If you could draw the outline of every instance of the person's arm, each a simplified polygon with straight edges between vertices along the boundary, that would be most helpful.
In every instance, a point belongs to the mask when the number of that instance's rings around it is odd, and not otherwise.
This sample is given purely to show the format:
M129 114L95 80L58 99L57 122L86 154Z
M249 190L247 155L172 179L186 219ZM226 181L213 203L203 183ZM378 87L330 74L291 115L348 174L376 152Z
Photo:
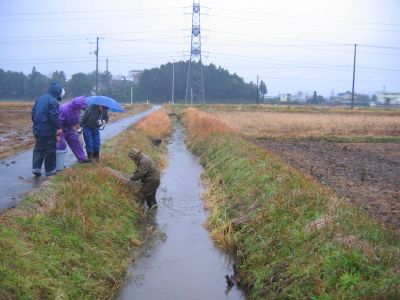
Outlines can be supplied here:
M130 179L131 181L135 181L143 178L148 172L149 168L149 164L145 163L141 163L143 164L139 164L136 170L133 175Z
M109 119L108 110L105 110L103 113L103 118L106 123L108 123Z
M80 118L80 122L79 123L81 127L84 127L86 122L87 122L88 114L88 112L89 108L88 108L81 114Z
M31 115L32 122L34 122L34 117L36 105L37 101L36 103L36 100L32 108Z
M59 105L55 99L53 99L49 101L48 114L48 120L51 125L57 130L61 128L59 117Z

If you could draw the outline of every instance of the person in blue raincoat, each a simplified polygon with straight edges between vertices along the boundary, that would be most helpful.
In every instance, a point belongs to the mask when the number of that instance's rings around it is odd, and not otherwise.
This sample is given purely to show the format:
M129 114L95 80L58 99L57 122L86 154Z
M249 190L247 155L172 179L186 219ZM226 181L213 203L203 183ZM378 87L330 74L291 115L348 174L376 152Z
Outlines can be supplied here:
M59 119L59 100L60 102L65 93L62 85L57 82L52 82L49 87L47 93L37 98L32 109L33 133L35 137L35 145L33 151L32 172L37 177L41 177L41 170L43 162L46 176L50 176L56 173L56 151L57 135L61 134L61 127Z
M106 124L109 119L108 112L108 108L104 106L94 104L90 104L81 116L80 121L80 125L83 129L83 135L86 147L86 151L88 159L91 160L99 161L100 151L100 128Z

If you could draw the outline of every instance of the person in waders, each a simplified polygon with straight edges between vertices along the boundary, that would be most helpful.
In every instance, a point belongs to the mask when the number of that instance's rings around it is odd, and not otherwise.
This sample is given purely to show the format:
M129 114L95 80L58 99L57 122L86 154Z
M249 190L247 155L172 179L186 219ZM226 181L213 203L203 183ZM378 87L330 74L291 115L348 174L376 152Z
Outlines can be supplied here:
M149 209L157 208L156 196L156 192L160 184L160 172L152 160L146 155L139 150L135 149L131 149L128 154L129 158L131 158L135 163L137 167L133 175L129 180L134 181L140 180L143 185L140 191L140 196L146 200L147 205Z
M100 149L100 128L106 124L109 120L108 112L108 108L104 106L92 104L82 113L80 120L80 125L83 129L83 135L86 147L86 151L88 159L91 160L99 161Z

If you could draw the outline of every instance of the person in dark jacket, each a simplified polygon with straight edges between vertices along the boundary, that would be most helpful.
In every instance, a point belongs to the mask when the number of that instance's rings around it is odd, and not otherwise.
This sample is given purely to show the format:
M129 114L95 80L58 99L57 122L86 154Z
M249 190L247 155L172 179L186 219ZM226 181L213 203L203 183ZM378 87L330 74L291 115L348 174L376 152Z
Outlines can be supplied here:
M35 137L35 145L33 151L32 173L37 177L41 177L41 168L44 161L45 175L50 176L56 173L56 150L57 136L61 133L59 117L59 106L58 102L64 96L65 92L61 84L57 82L51 82L48 92L37 98L32 109L33 133Z
M86 147L87 156L89 160L99 161L100 149L100 128L106 124L109 120L108 112L108 108L100 105L92 104L88 106L88 107L81 116L80 121L80 125L83 129L83 135Z
M157 207L156 197L156 192L160 184L160 172L159 170L151 159L139 150L135 149L131 149L128 154L129 158L131 158L135 163L137 167L133 175L129 180L134 181L140 180L143 184L143 185L140 191L147 203L149 209Z

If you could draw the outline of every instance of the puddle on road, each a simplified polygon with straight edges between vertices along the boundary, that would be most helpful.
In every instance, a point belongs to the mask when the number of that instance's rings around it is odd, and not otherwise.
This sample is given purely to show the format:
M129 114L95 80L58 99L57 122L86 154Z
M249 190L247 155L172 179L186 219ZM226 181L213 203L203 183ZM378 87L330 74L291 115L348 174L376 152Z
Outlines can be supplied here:
M233 274L232 267L233 263L232 259L215 247L208 235L207 231L203 226L206 216L200 196L202 189L200 181L201 167L194 156L188 151L184 142L184 132L182 126L177 124L168 147L169 153L169 166L162 176L160 188L157 192L158 210L148 216L148 226L154 224L156 232L156 238L150 246L146 246L145 252L138 259L128 272L130 276L118 299L245 299L244 293L235 286L228 288L225 277L226 274Z

